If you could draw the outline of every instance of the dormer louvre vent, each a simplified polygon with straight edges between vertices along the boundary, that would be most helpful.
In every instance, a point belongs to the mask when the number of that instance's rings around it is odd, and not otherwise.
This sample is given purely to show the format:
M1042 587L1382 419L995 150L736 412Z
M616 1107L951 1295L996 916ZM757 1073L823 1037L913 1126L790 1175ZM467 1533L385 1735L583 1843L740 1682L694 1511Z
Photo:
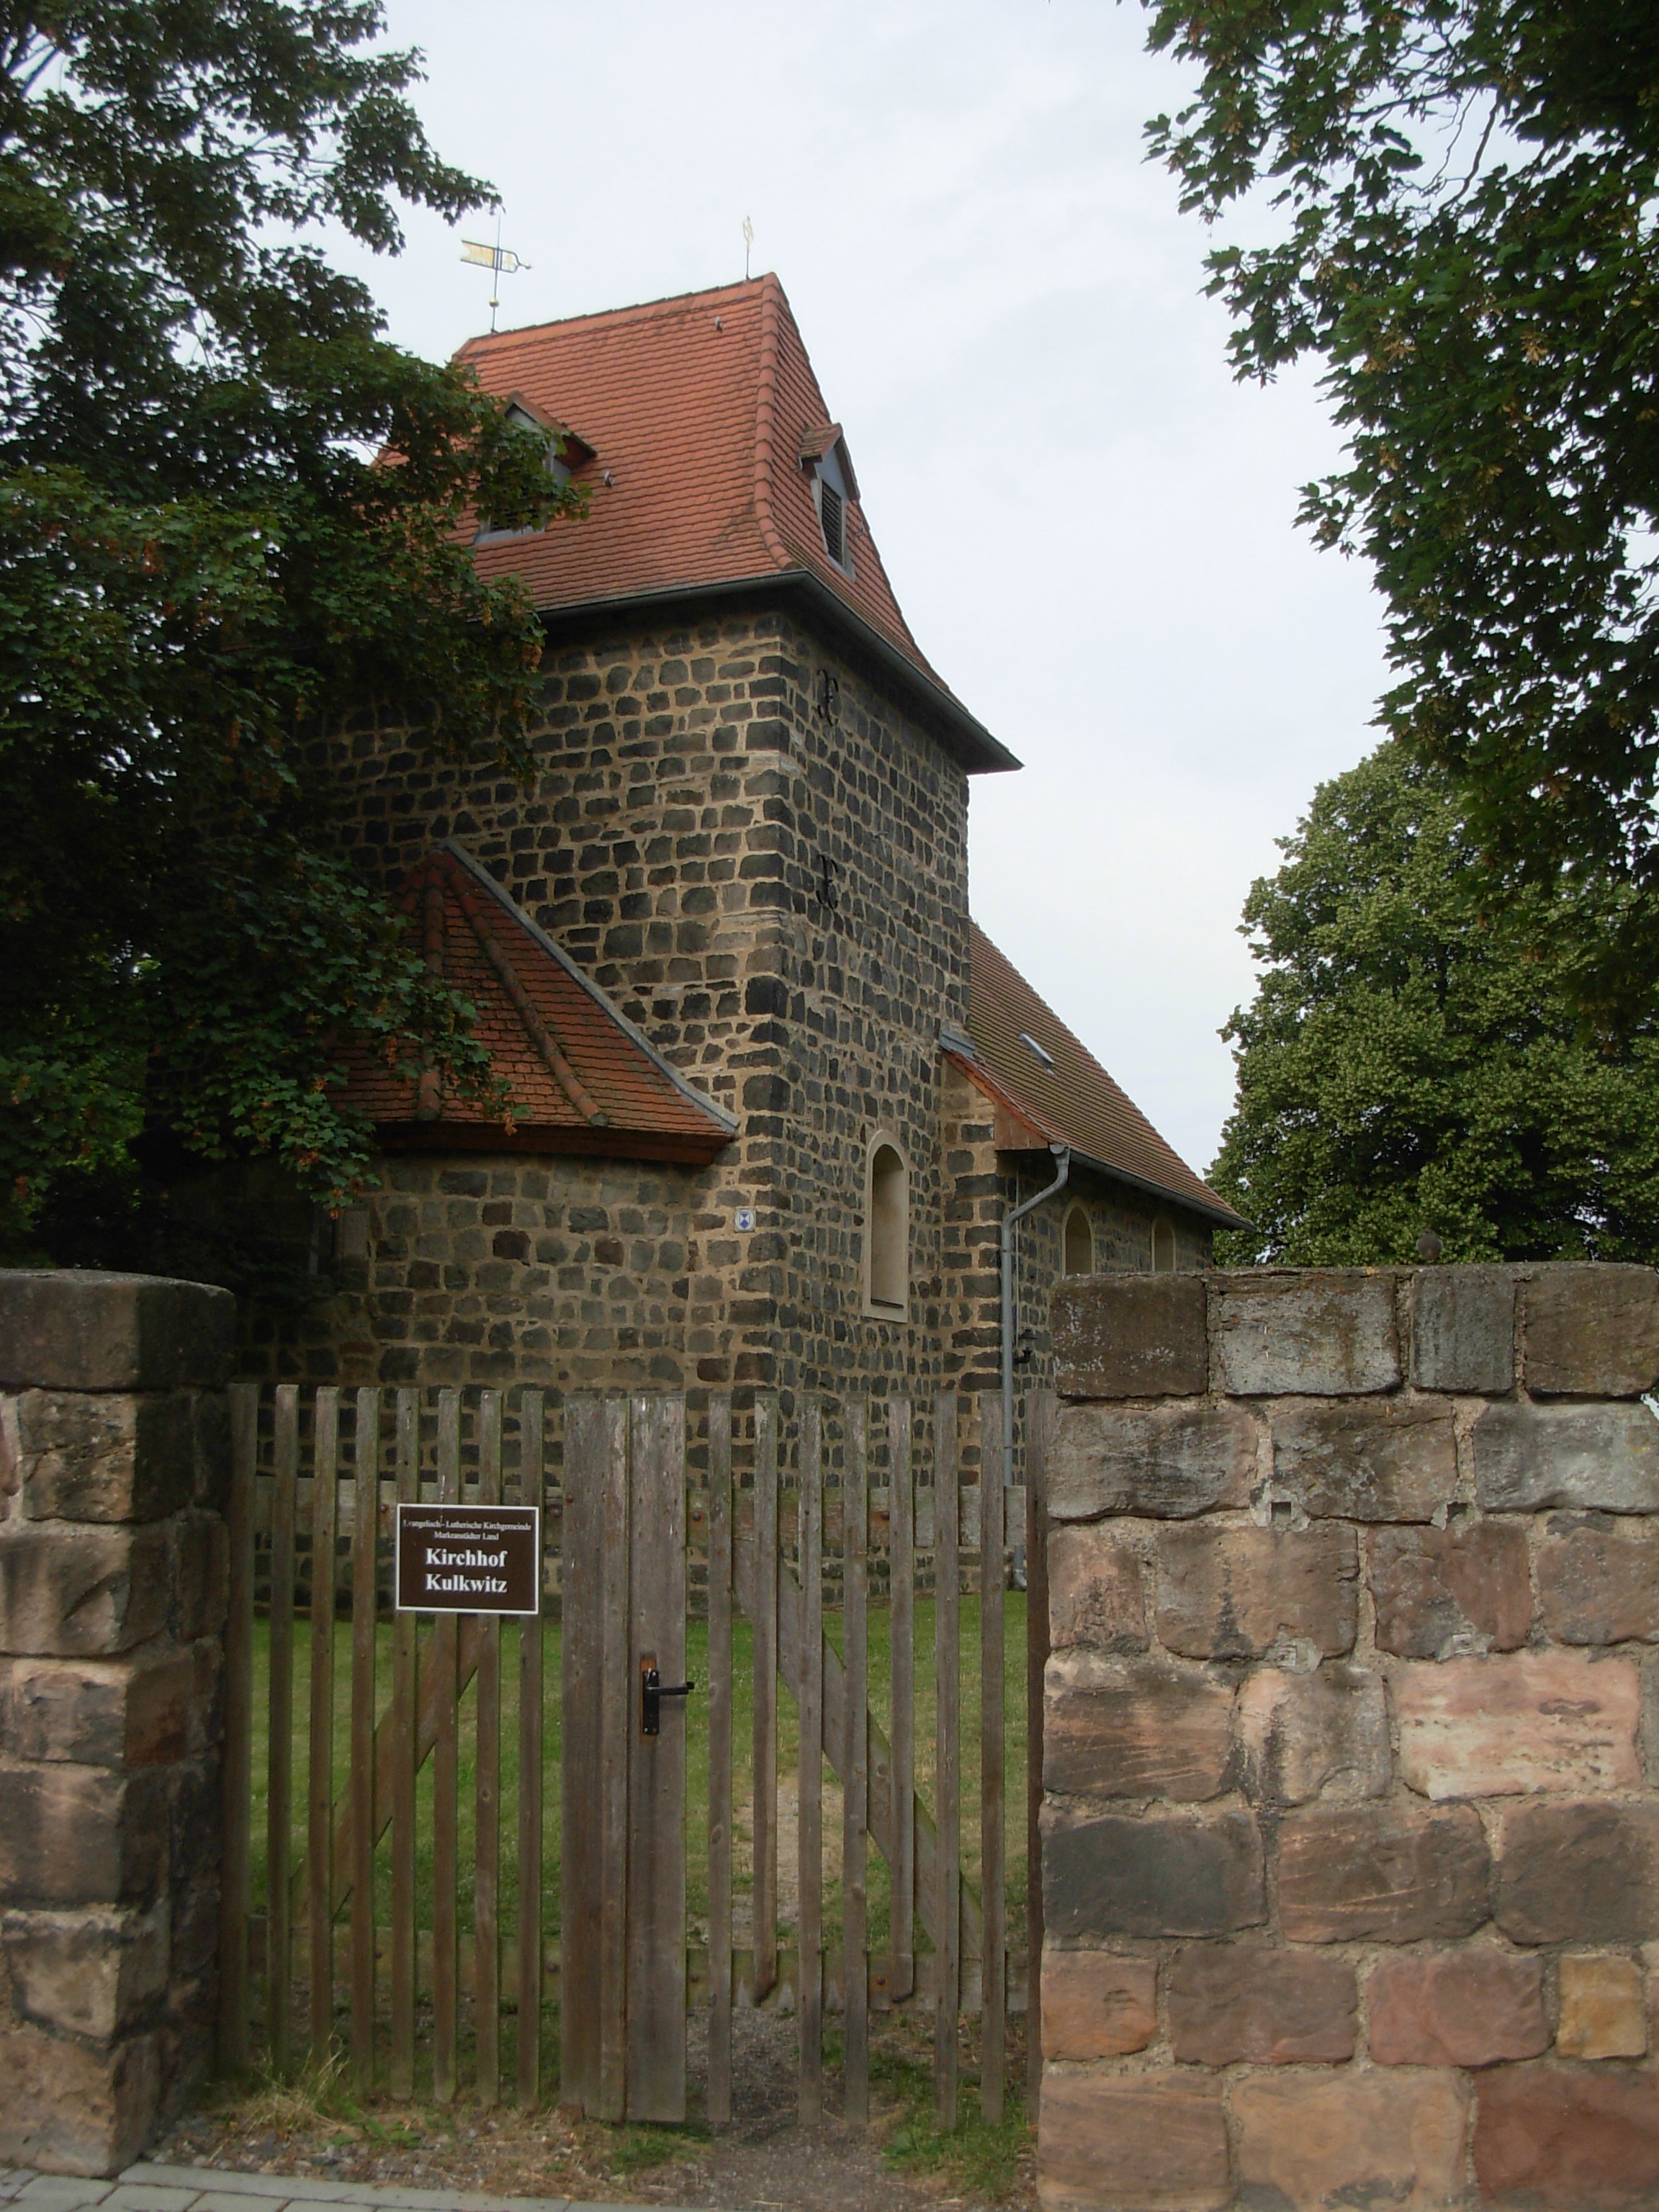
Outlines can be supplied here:
M844 544L844 503L842 495L828 483L820 482L821 520L826 547L831 559L838 565L845 565Z

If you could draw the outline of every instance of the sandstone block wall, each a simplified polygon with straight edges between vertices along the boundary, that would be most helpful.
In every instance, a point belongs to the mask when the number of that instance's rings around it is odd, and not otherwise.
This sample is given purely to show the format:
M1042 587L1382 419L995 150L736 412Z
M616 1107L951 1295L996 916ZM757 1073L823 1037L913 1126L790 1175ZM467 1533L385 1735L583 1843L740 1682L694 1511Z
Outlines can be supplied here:
M0 1273L0 2162L80 2174L112 2173L139 2154L162 2107L204 2069L211 2052L218 1905L220 1682L228 1557L221 1507L228 1465L225 1397L234 1336L234 1300L218 1289L138 1277L44 1271Z
M1053 1305L1060 1407L1050 1470L1051 1658L1047 1677L1041 2196L1049 2207L1614 2207L1659 2197L1659 1276L1638 1267L1547 1266L1102 1278L1061 1286Z

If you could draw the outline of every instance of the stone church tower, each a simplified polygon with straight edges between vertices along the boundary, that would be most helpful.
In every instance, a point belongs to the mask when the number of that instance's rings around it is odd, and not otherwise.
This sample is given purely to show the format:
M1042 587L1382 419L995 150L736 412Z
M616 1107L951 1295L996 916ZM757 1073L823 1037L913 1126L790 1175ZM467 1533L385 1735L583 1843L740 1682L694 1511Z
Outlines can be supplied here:
M1212 1228L1233 1218L969 921L967 779L1018 766L932 669L905 623L869 529L848 438L821 394L782 289L770 276L725 289L471 341L461 356L488 389L549 432L556 462L589 489L589 514L533 533L478 527L480 568L521 577L545 619L544 713L531 784L442 758L408 729L358 728L328 746L344 844L380 883L401 893L428 957L468 990L521 1111L511 1130L417 1084L354 1076L383 1150L381 1188L337 1225L331 1297L255 1348L262 1371L348 1382L901 1392L991 1384L998 1371L997 1230L1006 1205L1051 1178L1054 1143L1073 1146L1067 1192L1024 1224L1021 1375L1043 1373L1048 1283L1062 1270L1206 1264Z

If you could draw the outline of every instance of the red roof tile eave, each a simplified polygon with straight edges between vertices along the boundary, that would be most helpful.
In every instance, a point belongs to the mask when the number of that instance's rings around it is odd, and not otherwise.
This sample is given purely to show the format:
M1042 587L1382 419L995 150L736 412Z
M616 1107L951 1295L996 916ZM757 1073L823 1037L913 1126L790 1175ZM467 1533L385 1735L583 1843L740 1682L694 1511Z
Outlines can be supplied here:
M980 723L942 684L927 675L913 659L850 606L811 569L799 567L767 569L716 581L696 581L538 606L537 612L545 626L578 624L593 617L781 592L805 599L817 614L842 629L927 715L947 731L970 775L1019 770L1024 763Z

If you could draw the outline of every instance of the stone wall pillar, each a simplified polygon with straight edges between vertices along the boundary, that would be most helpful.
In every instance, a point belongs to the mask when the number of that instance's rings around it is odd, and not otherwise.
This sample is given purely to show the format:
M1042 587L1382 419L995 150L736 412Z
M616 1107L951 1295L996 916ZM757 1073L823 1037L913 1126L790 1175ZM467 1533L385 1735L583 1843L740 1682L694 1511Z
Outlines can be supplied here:
M69 2173L111 2174L140 2153L163 2110L204 2069L212 2052L220 1850L220 1687L228 1565L222 1506L229 1460L227 1404L235 1309L229 1293L199 1285L95 1272L0 1271L0 2162Z
M1046 2207L1303 2212L1370 2206L1569 2212L1659 2202L1659 1275L1641 1267L1558 1265L1105 1278L1064 1285L1053 1302L1061 1407L1049 1463L1051 1635L1045 1702L1043 2051L1038 2184Z

